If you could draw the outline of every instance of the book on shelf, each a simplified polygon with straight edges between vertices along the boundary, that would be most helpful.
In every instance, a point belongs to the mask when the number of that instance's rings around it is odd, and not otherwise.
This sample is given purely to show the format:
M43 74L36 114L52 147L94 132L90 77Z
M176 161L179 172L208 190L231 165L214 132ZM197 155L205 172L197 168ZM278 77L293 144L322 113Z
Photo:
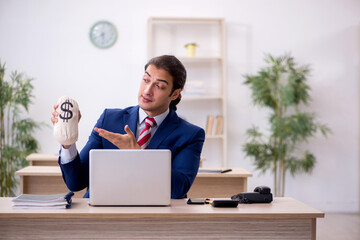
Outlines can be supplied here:
M204 83L203 81L199 81L193 80L191 81L187 81L183 92L184 95L197 96L203 95L205 92L204 86L203 88Z
M224 173L232 171L232 169L228 168L199 168L199 171L197 172L202 173Z
M224 118L223 115L218 115L215 117L214 115L210 115L207 117L206 130L206 135L222 135L223 133Z
M219 115L217 116L216 117L216 122L215 135L221 135L223 133L223 129L224 119L223 115Z
M61 209L69 208L71 207L72 199L71 199L74 194L73 192L66 192L68 193L52 194L48 195L30 194L22 194L12 200L13 205L11 206L14 208L26 208L30 209L49 208L63 208Z
M215 116L211 115L209 115L208 117L207 115L207 120L205 132L206 135L212 135L213 133L213 129L215 120Z
M204 161L206 161L206 158L202 156L201 155L200 160L199 167L201 168Z

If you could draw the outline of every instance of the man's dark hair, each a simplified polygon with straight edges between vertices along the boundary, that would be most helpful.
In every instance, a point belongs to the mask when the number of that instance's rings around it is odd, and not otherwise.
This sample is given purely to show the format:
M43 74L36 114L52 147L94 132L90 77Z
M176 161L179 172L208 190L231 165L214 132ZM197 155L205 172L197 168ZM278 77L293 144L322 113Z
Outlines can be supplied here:
M154 65L156 68L165 70L166 71L172 76L173 80L173 85L172 90L170 95L177 89L183 89L185 84L187 75L186 70L184 66L175 56L169 55L164 55L156 57L155 57L149 60L147 64L145 66L145 72L149 65ZM172 109L177 110L177 109L176 105L180 102L181 98L181 92L179 96L179 97L171 102L169 108Z

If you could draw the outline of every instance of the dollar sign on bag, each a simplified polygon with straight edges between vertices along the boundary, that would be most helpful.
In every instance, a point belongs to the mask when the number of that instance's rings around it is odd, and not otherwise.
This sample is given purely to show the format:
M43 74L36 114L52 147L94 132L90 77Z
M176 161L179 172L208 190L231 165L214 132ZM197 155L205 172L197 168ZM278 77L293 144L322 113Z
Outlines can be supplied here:
M68 101L70 100L66 100L66 101L62 103L60 107L62 111L64 111L63 115L60 114L59 116L62 120L63 118L63 122L68 122L68 120L72 118L73 115L72 111L69 110L71 105L72 108L73 106L73 104Z

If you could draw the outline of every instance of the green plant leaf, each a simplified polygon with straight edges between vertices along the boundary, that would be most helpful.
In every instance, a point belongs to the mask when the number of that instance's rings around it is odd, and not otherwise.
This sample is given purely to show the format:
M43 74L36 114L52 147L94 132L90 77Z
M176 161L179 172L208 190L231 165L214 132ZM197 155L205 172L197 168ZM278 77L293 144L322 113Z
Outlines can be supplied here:
M265 55L264 62L267 64L254 75L245 75L246 80L244 84L248 85L252 91L251 96L254 105L267 108L272 111L269 118L270 136L267 137L259 132L258 128L254 127L247 130L247 142L243 145L243 149L247 157L253 159L255 167L263 172L265 172L270 169L274 171L274 179L276 184L285 182L285 171L288 170L294 175L301 172L311 172L315 165L316 161L315 156L306 151L303 156L296 156L294 152L302 142L306 142L319 131L325 136L331 132L330 128L326 125L319 122L316 118L316 114L299 110L308 105L311 101L310 93L311 89L306 80L310 74L310 65L305 65L299 66L289 53L276 57L269 54Z
M10 74L9 80L5 80L5 64L1 64L1 60L0 62L0 132L0 196L14 196L15 190L18 183L15 177L15 173L18 169L27 165L28 163L25 158L31 153L38 151L38 143L33 134L36 129L37 129L44 124L36 122L29 118L23 118L24 114L23 111L28 111L33 99L32 91L33 91L32 79L25 77L25 74L15 71Z

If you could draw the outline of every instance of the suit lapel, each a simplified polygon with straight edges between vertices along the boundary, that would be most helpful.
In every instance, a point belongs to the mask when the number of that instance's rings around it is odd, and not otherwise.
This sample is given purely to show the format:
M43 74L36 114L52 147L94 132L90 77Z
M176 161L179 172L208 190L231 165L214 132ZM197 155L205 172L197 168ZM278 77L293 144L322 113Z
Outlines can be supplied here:
M179 123L179 118L174 110L170 110L169 114L168 115L161 124L156 131L149 144L148 149L156 149L166 137L167 137L178 127Z
M138 116L138 112L139 106L138 106L130 108L127 112L128 113L124 115L124 128L126 124L129 125L131 131L133 132L134 136L136 136L137 126Z

